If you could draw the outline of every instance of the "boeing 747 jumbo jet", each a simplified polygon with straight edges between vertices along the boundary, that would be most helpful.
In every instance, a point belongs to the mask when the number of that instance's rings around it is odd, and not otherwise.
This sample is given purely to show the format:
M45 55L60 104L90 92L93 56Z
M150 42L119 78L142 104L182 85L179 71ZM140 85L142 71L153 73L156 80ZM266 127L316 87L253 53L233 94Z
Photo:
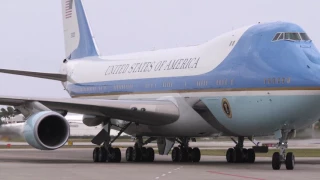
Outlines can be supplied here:
M15 106L26 118L22 134L28 143L35 148L42 150L53 150L62 147L69 138L69 126L64 116L69 112L84 114L83 123L89 126L97 126L102 124L104 128L91 140L97 147L93 151L93 162L121 162L121 153L119 149L111 147L114 140L110 138L110 129L119 130L119 135L124 132L137 138L134 146L127 148L125 156L127 161L154 161L154 149L145 147L152 141L157 142L160 155L168 155L171 150L172 161L188 161L199 162L202 157L198 147L189 147L189 141L194 141L196 137L207 137L215 135L237 137L234 147L230 147L226 153L226 161L231 162L255 162L255 153L268 152L268 147L255 144L254 137L272 135L280 142L276 144L280 151L273 153L272 166L276 171L283 164L290 170L294 169L295 158L292 152L286 152L288 139L294 136L297 129L304 128L320 119L320 54L307 34L299 25L283 22L259 23L228 32L200 45L104 57L100 56L85 14L81 0L62 0L62 7L65 42L65 56L59 73L34 72L17 70L0 69L0 72L60 81L72 98L59 99L12 97L0 96L0 104ZM254 145L249 149L243 148L244 138L252 141Z

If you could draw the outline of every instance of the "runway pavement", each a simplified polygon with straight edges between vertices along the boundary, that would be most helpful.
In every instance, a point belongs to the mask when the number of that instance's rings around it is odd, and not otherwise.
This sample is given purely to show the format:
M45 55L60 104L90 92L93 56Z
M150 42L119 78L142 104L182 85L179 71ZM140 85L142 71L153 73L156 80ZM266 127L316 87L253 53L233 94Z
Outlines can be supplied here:
M230 164L226 162L224 157L218 157L202 156L200 163L173 163L170 156L161 156L157 155L154 163L140 163L126 162L123 157L121 163L92 163L92 149L86 148L84 149L61 149L53 151L48 151L16 149L8 149L0 150L0 180L26 180L30 179L35 180L105 180L155 180L153 179L166 180L180 179L183 180L204 180L208 179L231 180L261 180L288 179L292 180L309 179L319 179L320 175L320 158L296 158L296 168L292 171L286 170L284 164L278 172L271 169L271 158L257 158L257 162L253 164ZM122 156L124 155L124 151L122 151Z
M209 141L189 142L190 146L197 147L199 147L203 149L226 149L234 146L234 142L230 141L232 140L226 141L216 141L212 140L214 141ZM320 139L309 139L301 140L300 140L293 139L288 142L289 148L300 149L320 149ZM8 144L22 146L28 146L27 142L8 142L0 141L0 146L5 146ZM133 146L135 142L114 142L113 145L115 146L122 147L126 147ZM76 146L78 145L83 146L91 146L93 145L88 139L88 142L74 142L73 145ZM253 143L249 141L245 141L244 144L245 147L249 147L253 146ZM260 142L263 143L277 143L277 141L275 140L264 140ZM149 143L148 146L153 147L157 147L157 143ZM66 145L68 144L67 142Z

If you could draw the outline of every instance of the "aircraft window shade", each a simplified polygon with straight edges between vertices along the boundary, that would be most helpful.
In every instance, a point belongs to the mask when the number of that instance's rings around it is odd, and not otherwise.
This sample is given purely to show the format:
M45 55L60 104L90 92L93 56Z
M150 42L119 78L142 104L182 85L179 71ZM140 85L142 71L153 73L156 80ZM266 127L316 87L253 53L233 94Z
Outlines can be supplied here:
M278 39L280 35L280 33L277 33L273 39L272 41L274 41L278 40Z
M294 41L298 40L301 40L299 33L285 33L285 40L296 40Z
M303 40L307 40L305 41L311 40L307 34L305 33L300 33L300 35L302 39Z
M283 40L284 38L284 36L282 32L278 39L279 40Z

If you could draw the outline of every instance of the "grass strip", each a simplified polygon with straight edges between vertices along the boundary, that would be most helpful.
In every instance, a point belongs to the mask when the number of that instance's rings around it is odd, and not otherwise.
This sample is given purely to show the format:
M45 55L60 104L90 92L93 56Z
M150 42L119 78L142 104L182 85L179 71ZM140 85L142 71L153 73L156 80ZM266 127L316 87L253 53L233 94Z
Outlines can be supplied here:
M293 152L296 157L320 157L320 149L287 149L287 152ZM218 149L200 149L201 153L201 155L214 156L225 156L226 152L226 150ZM12 145L10 148L6 146L2 145L1 147L0 145L0 149L25 149L29 148L30 149L34 149L33 147L26 145ZM279 150L275 149L269 149L269 152L267 153L256 153L256 157L272 157L272 154L275 152L279 152ZM92 149L97 146L93 145L78 145L72 146L66 145L62 147L63 149L70 148L90 148ZM155 149L155 153L158 153L158 150ZM126 148L124 147L119 147L122 148Z

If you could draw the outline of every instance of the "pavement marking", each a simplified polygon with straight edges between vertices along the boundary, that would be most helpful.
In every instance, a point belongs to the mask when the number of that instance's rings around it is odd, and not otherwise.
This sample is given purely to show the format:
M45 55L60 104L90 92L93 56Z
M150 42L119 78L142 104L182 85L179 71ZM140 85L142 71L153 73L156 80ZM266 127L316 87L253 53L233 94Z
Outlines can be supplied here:
M206 171L213 174L217 174L221 175L228 176L236 177L245 179L260 180L266 180L264 179L253 177L244 176L231 174L225 173L214 171Z
M182 166L179 167L175 169L172 170L176 171L179 170L184 167ZM168 175L172 173L172 171L170 171L169 170ZM162 177L166 176L165 172L163 175L162 173ZM158 177L154 178L156 179L160 179L159 175Z

